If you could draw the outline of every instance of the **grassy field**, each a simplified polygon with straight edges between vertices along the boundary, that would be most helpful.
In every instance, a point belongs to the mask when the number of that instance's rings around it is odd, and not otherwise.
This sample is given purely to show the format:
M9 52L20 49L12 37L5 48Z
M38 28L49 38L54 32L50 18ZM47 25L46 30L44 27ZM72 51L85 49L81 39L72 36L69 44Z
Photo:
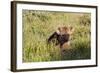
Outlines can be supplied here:
M90 18L91 20L91 15L88 13L75 13L59 12L42 11L23 10L22 12L23 30L23 62L36 62L53 61L70 60L75 60L86 59L90 59L91 57L91 33L90 26L91 28L91 23ZM75 30L72 36L71 45L71 49L67 50L66 50L64 55L61 54L60 48L55 47L53 44L49 45L47 45L47 42L46 42L49 37L60 25L68 26L69 25L73 27L74 27Z

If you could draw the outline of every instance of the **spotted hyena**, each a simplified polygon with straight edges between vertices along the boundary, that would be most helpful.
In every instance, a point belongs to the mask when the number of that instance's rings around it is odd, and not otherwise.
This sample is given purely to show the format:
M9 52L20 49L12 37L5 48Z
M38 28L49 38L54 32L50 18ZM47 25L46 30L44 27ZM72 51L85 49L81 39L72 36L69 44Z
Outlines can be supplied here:
M70 42L71 36L74 31L74 28L70 26L66 27L68 26L61 26L63 27L58 27L58 28L48 39L48 43L53 43L57 46L59 46L62 50L67 49L71 48L70 47Z

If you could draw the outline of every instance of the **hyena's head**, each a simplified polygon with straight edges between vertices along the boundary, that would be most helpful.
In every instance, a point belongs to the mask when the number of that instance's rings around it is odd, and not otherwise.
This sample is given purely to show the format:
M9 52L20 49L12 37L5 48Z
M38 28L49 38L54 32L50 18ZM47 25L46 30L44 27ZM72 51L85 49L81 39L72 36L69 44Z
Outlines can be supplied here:
M69 34L70 35L74 32L74 28L71 26L61 26L63 27L58 27L58 30L56 32L61 35Z

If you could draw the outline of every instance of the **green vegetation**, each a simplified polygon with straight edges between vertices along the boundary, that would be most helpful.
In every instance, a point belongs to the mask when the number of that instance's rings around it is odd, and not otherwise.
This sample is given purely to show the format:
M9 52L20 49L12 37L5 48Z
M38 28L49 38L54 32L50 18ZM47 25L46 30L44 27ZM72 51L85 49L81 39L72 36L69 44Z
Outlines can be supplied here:
M91 25L90 26L91 22L90 19L91 15L88 13L75 13L59 12L42 11L23 10L22 14L23 20L22 19L23 23L23 62L34 62L53 61L70 60L88 59L92 58L91 57L91 40L90 42L91 33L90 29ZM52 45L47 45L47 42L46 42L49 37L59 26L60 25L69 26L67 25L73 26L75 30L72 36L71 43L71 49L69 50L65 50L63 55L61 52L60 48L55 47L55 45L51 44Z

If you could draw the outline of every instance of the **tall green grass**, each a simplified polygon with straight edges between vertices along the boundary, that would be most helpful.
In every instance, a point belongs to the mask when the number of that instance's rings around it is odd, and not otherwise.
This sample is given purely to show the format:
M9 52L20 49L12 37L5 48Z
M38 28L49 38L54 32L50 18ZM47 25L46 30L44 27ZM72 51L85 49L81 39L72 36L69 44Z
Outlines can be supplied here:
M90 47L91 41L91 30L90 32L91 23L90 19L91 15L88 13L75 13L59 12L42 11L23 10L22 14L23 22L23 62L37 62L50 61L54 61L69 60L73 60L86 59L90 59L91 57L91 45ZM55 46L52 42L52 44L47 44L47 40L49 37L60 25L69 26L67 25L73 26L75 30L72 36L71 43L71 49L67 50L66 49L62 55L62 53L60 48Z

